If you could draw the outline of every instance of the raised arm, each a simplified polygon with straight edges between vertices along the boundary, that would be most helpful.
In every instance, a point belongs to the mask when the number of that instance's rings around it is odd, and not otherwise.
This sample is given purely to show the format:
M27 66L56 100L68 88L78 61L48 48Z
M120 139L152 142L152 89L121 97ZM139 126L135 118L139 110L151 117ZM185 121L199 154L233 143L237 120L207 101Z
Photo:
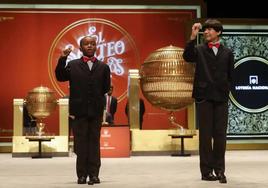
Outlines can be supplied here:
M66 61L68 56L72 50L73 49L69 48L64 50L63 50L61 55L58 61L58 63L55 70L55 74L58 81L68 81L70 77L70 69L68 65L66 67Z
M190 62L195 62L197 57L197 53L195 48L195 44L196 38L198 33L201 28L201 24L200 23L196 23L194 24L193 24L192 28L192 32L190 38L190 40L188 41L184 50L183 57L185 61Z

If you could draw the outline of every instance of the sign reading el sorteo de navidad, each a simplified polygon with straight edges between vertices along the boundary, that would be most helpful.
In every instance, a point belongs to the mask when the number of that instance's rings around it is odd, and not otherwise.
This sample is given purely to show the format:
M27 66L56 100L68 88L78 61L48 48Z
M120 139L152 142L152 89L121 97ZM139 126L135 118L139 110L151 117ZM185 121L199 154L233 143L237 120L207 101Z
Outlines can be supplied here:
M54 74L54 70L58 59L63 49L71 47L73 49L69 56L68 55L67 63L71 60L79 58L82 56L82 52L79 49L79 43L82 37L87 36L92 36L96 38L97 46L97 50L95 56L100 60L108 64L110 68L111 72L111 79L113 85L125 85L125 87L118 87L116 91L117 91L117 97L119 101L123 100L127 93L127 82L128 70L135 67L135 63L139 62L139 56L137 48L133 39L124 28L113 22L108 20L97 18L91 18L79 20L67 26L57 35L52 44L50 48L48 62L49 76L54 88L60 96L68 96L68 83L61 83L57 82Z

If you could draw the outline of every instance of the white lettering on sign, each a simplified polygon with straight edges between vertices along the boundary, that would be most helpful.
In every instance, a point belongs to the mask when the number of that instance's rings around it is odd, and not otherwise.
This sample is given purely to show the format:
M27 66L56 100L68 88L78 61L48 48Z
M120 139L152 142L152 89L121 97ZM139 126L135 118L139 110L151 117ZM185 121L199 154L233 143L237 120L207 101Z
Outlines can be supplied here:
M92 37L96 38L97 46L97 59L98 59L104 62L106 58L107 65L110 67L111 72L119 76L124 74L124 69L122 65L124 62L122 58L118 57L120 55L124 54L126 50L124 41L120 40L107 41L105 40L107 39L103 38L103 33L102 31L98 32L95 26L91 26L88 30L88 36L92 36ZM75 51L73 50L68 57L67 62L71 61L71 60L79 58L83 55L81 51L79 50ZM73 45L69 44L64 47L66 48L70 48L74 49ZM77 39L77 43L79 47L80 40L85 36L82 36Z
M268 86L235 86L235 90L268 90Z

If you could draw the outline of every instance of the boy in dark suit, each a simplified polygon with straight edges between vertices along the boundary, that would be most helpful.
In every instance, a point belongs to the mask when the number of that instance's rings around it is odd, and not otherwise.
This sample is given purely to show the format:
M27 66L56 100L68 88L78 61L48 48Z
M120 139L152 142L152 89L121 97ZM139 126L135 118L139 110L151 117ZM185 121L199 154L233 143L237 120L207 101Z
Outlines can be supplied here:
M74 136L74 145L77 157L76 166L77 178L78 176L77 184L86 184L87 177L89 177L88 184L100 183L99 174L99 170L101 165L100 156L100 134L101 124L104 107L104 94L108 92L110 87L110 71L109 66L95 58L94 56L96 49L96 42L95 38L88 36L81 38L80 45L80 49L83 54L81 58L72 60L66 66L66 60L72 49L63 50L62 54L58 61L55 72L58 81L69 81L70 86L69 105L69 114Z
M201 28L201 24L197 23L193 24L190 40L186 45L183 56L186 61L196 63L196 68L193 89L193 99L194 97L197 105L197 117L199 128L199 143L201 180L212 181L219 180L220 183L227 183L226 177L224 173L225 171L225 160L226 140L226 136L228 117L228 99L234 66L234 57L231 50L223 46L220 42L220 36L223 30L222 24L217 20L213 19L209 19L204 23L203 27L205 43L196 46L196 38L198 33ZM214 170L215 176L213 173Z

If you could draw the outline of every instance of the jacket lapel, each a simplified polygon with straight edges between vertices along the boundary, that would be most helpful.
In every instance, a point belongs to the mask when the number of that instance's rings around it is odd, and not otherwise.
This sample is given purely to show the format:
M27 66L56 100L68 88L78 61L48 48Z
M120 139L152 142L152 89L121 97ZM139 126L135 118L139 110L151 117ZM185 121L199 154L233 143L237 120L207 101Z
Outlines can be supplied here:
M98 67L100 62L98 61L100 60L96 60L93 64L91 71L95 71L97 67Z
M218 56L223 52L223 48L222 44L221 44L218 49L218 51L216 55L217 56Z

